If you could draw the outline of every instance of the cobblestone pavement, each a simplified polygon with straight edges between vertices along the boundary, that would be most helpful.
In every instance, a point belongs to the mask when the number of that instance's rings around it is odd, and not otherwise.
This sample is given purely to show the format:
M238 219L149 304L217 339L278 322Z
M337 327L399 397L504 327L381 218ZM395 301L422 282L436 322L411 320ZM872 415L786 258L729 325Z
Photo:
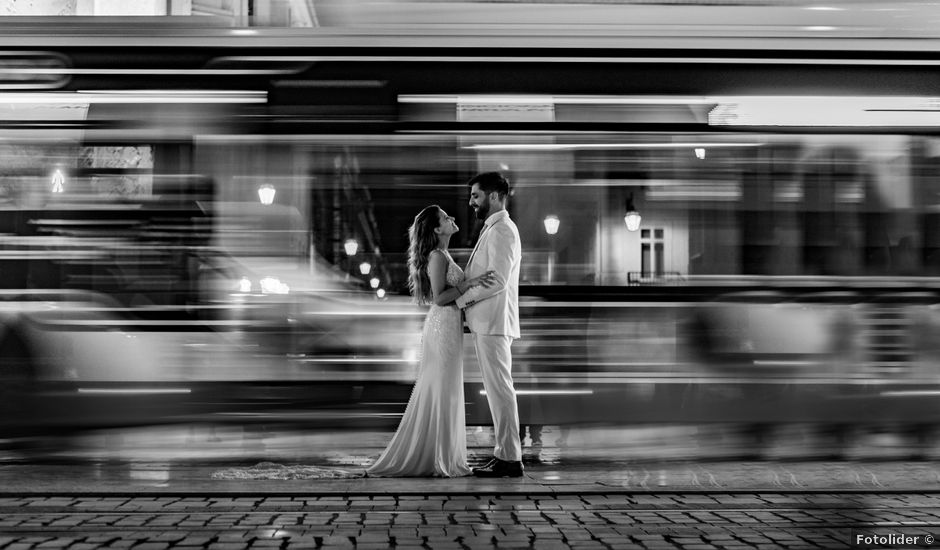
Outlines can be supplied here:
M416 495L207 497L161 496L33 496L0 498L0 550L122 548L149 550L195 548L228 549L259 548L443 548L586 548L688 549L850 548L859 536L882 537L883 548L895 547L899 536L919 537L920 548L929 533L940 533L940 495L912 494L790 494L774 493L728 494L639 493L623 494L557 495Z

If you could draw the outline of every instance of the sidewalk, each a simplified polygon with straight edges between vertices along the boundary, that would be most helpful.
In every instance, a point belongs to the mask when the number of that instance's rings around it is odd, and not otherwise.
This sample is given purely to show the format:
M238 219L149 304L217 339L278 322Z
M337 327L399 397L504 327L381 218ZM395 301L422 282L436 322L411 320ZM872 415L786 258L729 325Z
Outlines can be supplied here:
M364 469L380 454L388 433L318 434L291 432L239 435L202 429L168 429L96 434L68 442L40 459L0 455L0 495L82 494L193 495L410 495L574 495L581 494L787 492L940 492L940 460L910 461L900 455L870 454L862 459L841 461L797 460L781 455L773 460L741 461L714 453L691 459L687 449L661 443L644 447L633 433L626 445L613 445L614 433L597 434L607 447L589 442L584 436L572 446L556 446L552 438L538 454L529 445L524 448L525 477L516 479L440 478L381 479L363 477ZM475 466L487 460L492 449L486 437L470 438L470 463Z
M655 493L854 492L890 493L895 492L940 493L940 462L881 462L865 463L833 462L707 462L615 463L548 465L528 464L524 478L504 479L453 478L449 479L429 478L383 479L361 477L361 470L343 468L354 478L331 478L338 468L321 464L288 464L276 463L232 464L179 462L109 462L89 464L0 464L0 495L80 494L85 495L129 494L138 495L240 495L244 494L311 495L457 495L550 495ZM235 468L237 472L250 472L254 479L218 479Z
M385 435L344 437L284 433L237 440L199 430L195 433L154 431L101 435L36 461L9 458L0 464L0 550L131 548L136 550L296 548L417 549L533 548L678 550L811 549L851 548L858 535L927 537L940 527L940 462L879 459L835 461L680 459L664 445L646 449L545 447L538 462L530 446L526 450L526 476L518 479L435 478L379 479L362 477L363 468L378 456ZM471 464L485 461L492 447L471 440ZM223 479L234 472L254 479Z

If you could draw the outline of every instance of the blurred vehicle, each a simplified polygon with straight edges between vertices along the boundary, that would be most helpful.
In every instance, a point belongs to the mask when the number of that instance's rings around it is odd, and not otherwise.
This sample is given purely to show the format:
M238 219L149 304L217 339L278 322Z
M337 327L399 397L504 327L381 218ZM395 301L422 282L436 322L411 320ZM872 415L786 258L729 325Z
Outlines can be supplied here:
M135 22L132 31L105 22L86 29L25 22L0 35L7 61L55 68L48 76L37 70L12 84L32 90L18 100L32 106L1 118L12 144L1 148L0 197L11 214L0 219L6 252L23 255L2 281L11 290L74 288L100 292L119 302L137 329L168 339L158 350L162 379L203 381L224 394L234 418L289 418L343 426L393 423L410 389L423 312L407 301L406 231L416 211L434 202L455 215L461 231L450 245L459 264L467 259L481 225L467 208L466 179L476 171L503 170L514 185L510 209L523 238L523 338L513 345L523 422L916 424L936 422L938 274L940 270L940 147L935 68L938 5L846 2L831 11L798 4L771 6L553 5L529 23L513 3L471 3L457 7L405 2L395 17L418 17L414 24L370 18L366 3L323 5L327 29L253 29L250 38L228 29ZM490 422L475 359L469 345L465 355L469 422ZM66 251L47 259L28 251L48 236L64 240ZM320 404L345 411L341 416L303 414ZM17 58L23 45L42 46L47 55ZM460 21L434 22L460 12Z
M6 436L65 431L92 427L127 426L167 421L196 413L198 400L192 393L199 393L182 379L169 376L160 360L163 342L158 334L146 334L129 328L117 302L104 294L75 290L0 290L0 401L3 413L0 417L0 433Z
M6 276L1 292L0 347L4 411L0 436L23 436L108 427L201 421L251 422L258 418L347 406L363 380L382 379L397 382L413 378L423 312L401 296L378 300L374 291L357 288L324 264L312 272L310 263L240 240L239 252L263 250L269 256L235 256L212 244L213 212L199 201L168 198L82 200L82 196L71 194L49 199L42 208L5 207L12 234L0 235L0 269ZM268 208L263 216L279 218L284 212Z
M366 283L325 262L320 256L307 254L308 231L303 217L295 207L254 203L206 203L205 208L217 214L215 248L197 251L199 286L210 310L240 324L257 345L272 353L289 355L293 361L329 365L341 364L349 376L361 368L391 379L407 379L412 376L417 356L424 310L415 306L408 296L391 295L380 298Z

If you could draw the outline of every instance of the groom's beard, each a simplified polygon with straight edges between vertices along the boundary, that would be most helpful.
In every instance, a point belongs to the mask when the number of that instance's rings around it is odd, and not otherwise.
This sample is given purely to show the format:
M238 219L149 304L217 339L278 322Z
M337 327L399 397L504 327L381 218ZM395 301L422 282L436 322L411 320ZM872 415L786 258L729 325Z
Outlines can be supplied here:
M475 212L477 219L481 220L485 220L488 216L490 210L490 206L488 202L482 204L477 207Z

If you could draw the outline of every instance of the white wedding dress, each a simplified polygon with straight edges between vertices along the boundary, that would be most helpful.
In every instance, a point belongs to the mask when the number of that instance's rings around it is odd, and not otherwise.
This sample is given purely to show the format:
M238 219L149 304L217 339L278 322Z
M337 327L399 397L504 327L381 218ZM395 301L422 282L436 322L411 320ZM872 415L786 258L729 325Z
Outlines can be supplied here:
M375 463L366 470L368 476L383 477L439 476L450 477L470 475L471 471L467 464L466 424L464 402L463 371L463 324L459 308L453 303L443 306L432 305L426 316L422 336L422 348L415 385L400 424L390 443ZM455 286L464 279L464 273L448 254L444 253L448 263L446 279L448 285Z

